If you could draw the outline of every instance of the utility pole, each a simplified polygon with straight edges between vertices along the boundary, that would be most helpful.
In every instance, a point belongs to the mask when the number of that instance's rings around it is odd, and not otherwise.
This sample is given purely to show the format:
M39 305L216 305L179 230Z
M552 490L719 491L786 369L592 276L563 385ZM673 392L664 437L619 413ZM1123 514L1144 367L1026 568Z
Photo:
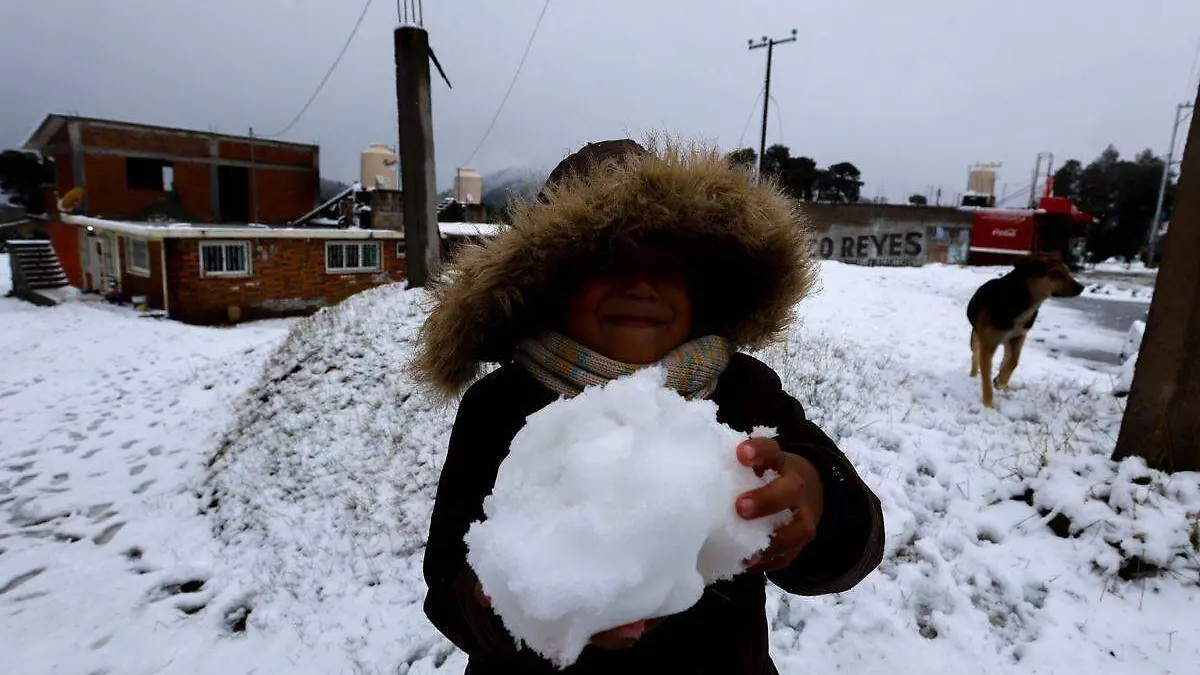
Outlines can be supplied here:
M256 225L259 221L259 203L257 191L254 131L252 127L249 129L250 149L250 170L251 192L251 200L253 207L253 221Z
M1165 192L1168 185L1170 172L1174 162L1174 150L1176 145L1178 129L1183 119L1183 110L1194 110L1194 103L1179 103L1176 108L1174 124L1172 128L1171 139L1166 157L1159 187L1154 215L1148 233L1146 262L1148 266L1153 266L1161 222L1165 198Z
M748 49L752 50L767 47L767 59L763 103L763 113L759 154L759 176L763 176L768 120L768 115L770 100L770 87L773 50L775 45L797 41L797 30L792 28L791 37L779 40L763 37L760 42L756 42L752 39L748 40Z
M428 33L421 27L409 24L395 29L394 36L402 196L406 258L406 273L409 288L423 287L436 276L441 261L440 238L436 216L434 144L432 121L429 60L431 56ZM419 20L419 14L413 13L413 18Z

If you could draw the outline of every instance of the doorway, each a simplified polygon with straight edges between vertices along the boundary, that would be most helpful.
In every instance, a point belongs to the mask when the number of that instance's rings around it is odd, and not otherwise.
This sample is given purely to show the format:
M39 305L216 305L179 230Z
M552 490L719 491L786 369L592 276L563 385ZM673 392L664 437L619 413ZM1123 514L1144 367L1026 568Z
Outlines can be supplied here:
M97 232L85 238L85 248L86 254L85 261L86 289L92 291L106 293L117 275L116 262L117 239L114 234Z
M218 177L219 221L227 223L245 223L250 221L250 207L249 172L246 167L232 166L218 166Z

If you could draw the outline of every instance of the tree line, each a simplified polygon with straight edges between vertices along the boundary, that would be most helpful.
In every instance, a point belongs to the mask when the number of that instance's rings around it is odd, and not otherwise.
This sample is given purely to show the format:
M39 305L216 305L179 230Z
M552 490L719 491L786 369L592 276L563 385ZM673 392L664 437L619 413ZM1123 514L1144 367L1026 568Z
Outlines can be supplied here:
M1114 257L1132 259L1140 254L1146 244L1155 208L1165 162L1147 148L1130 160L1122 159L1117 149L1110 144L1095 160L1085 166L1079 160L1069 159L1054 173L1053 195L1070 198L1077 207L1096 218L1087 233L1087 248L1094 261ZM1169 178L1164 198L1162 222L1169 221L1175 190L1173 174Z
M766 149L763 155L762 171L764 175L774 178L788 195L799 200L811 202L858 203L861 199L861 189L864 183L859 169L851 162L841 162L820 169L815 160L806 156L792 157L788 146L776 144ZM758 153L752 148L743 148L729 153L725 156L731 164L750 170L758 167Z

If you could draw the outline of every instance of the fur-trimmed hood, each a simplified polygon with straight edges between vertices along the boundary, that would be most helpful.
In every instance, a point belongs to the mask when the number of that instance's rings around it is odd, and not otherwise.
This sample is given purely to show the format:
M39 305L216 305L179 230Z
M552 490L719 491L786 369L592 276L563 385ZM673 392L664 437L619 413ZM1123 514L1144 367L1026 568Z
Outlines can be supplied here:
M434 306L421 332L415 365L418 377L444 397L456 396L478 376L482 363L509 363L519 341L553 325L580 270L612 256L616 251L647 242L665 244L683 253L704 285L692 298L714 332L730 339L737 348L758 348L768 343L791 322L793 307L810 289L816 273L807 248L808 222L794 203L771 184L760 183L712 150L672 147L597 164L546 187L540 200L515 206L511 226L483 245L462 248L431 292Z

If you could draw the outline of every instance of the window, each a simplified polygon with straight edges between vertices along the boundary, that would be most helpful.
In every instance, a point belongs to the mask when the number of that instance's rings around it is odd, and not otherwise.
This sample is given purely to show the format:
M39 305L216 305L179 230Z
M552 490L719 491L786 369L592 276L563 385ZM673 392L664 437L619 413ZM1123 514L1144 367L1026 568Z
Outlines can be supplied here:
M146 190L164 192L174 190L174 178L173 165L170 161L132 157L126 159L126 169L127 187L132 190Z
M248 242L205 242L200 245L201 273L204 277L220 276L248 276L250 272L250 251Z
M327 272L334 273L359 272L373 272L380 270L380 251L378 242L351 243L335 242L327 242L326 247L326 264Z
M397 258L406 258L406 242L403 240L401 240L396 242L396 254Z
M139 276L150 277L150 258L148 240L133 238L126 238L127 266L130 273Z

